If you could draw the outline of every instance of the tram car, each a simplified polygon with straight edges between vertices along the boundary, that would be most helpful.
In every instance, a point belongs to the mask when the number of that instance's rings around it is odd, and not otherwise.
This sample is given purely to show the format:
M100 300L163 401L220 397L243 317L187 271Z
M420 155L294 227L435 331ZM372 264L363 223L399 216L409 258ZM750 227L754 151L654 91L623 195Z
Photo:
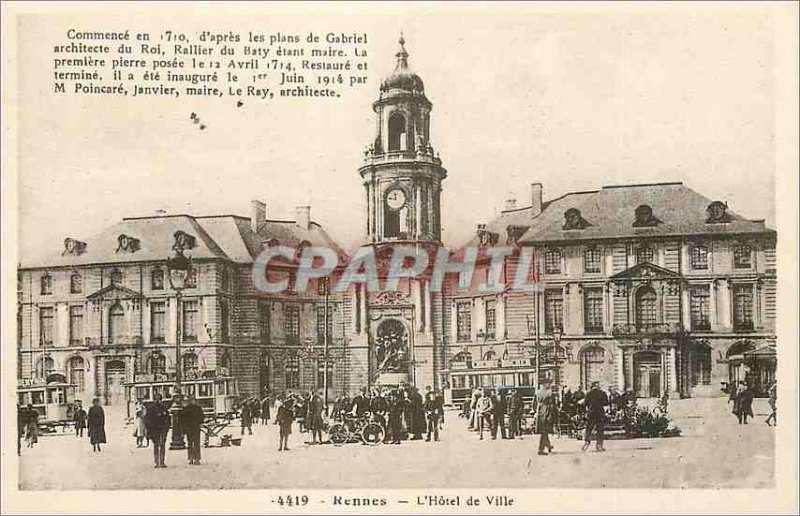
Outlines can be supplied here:
M495 359L472 362L453 362L449 370L445 371L449 380L449 387L445 391L445 401L459 409L463 407L465 400L469 399L475 389L505 390L516 389L523 398L526 412L532 404L536 394L537 385L536 378L537 374L535 364L531 359L525 359L503 360Z
M202 378L182 380L181 389L183 396L193 395L197 403L203 410L207 419L227 418L232 419L236 413L238 398L238 384L235 377L227 376L218 376L211 378ZM162 381L142 381L125 384L126 400L131 405L140 399L146 404L152 403L156 395L160 394L163 401L170 405L175 381L167 380Z
M20 406L32 405L39 415L39 428L41 433L52 433L59 429L63 432L74 423L73 416L77 405L81 401L74 399L77 385L59 382L52 382L47 384L20 385L17 389L18 402Z

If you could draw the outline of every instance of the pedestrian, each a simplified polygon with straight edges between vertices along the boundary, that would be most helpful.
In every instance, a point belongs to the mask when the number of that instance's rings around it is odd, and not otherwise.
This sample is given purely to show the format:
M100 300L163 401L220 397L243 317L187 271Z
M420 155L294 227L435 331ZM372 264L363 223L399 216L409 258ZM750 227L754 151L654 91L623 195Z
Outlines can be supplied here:
M771 408L771 412L765 422L769 426L777 426L777 410L776 406L777 402L777 383L778 382L774 381L768 390L769 394L769 398L768 402ZM772 424L769 422L772 421Z
M260 403L261 424L264 425L268 424L269 420L271 419L270 410L270 399L269 395L265 395L262 399Z
M180 413L180 427L187 437L188 460L190 465L199 465L201 462L201 455L200 442L201 428L205 418L203 410L196 402L195 395L189 394L187 397L187 404L182 409Z
M147 410L141 398L139 398L136 403L134 412L135 416L135 426L134 435L136 438L137 448L143 447L147 442L147 435L145 423L145 419Z
M478 431L480 425L477 408L479 399L480 399L482 394L481 390L476 388L472 393L471 397L470 408L469 430Z
M583 405L585 406L587 423L585 431L585 442L582 448L583 452L587 450L590 444L592 431L596 431L596 451L606 451L603 445L604 441L604 430L606 417L605 412L605 408L609 403L607 394L601 390L599 381L592 382L590 390L583 399Z
M312 444L322 444L323 417L322 416L324 408L323 401L318 392L311 391L309 394L310 398L307 407L307 411L306 420L312 432Z
M493 397L493 401L495 405L494 420L494 424L492 430L493 439L497 437L498 429L500 430L500 435L501 439L507 439L508 437L506 429L505 418L507 407L507 402L505 393L501 390L497 389L496 393Z
M390 444L401 444L402 426L402 418L405 411L405 398L399 391L395 390L390 396L391 396L389 404L389 432L391 436Z
M437 394L432 390L431 386L427 386L424 404L424 408L427 422L427 431L426 442L430 442L432 433L435 441L439 441L439 428L440 420L443 415L443 407Z
M257 398L253 397L250 401L251 413L251 420L257 424L261 418L261 404Z
M739 386L734 403L734 412L738 418L739 424L748 424L747 417L753 417L752 407L753 394L744 381L740 381Z
M369 408L369 401L366 396L366 388L362 387L358 393L352 400L349 410L352 414L358 416L362 416Z
M73 418L75 429L76 437L83 437L84 429L86 428L87 418L87 412L83 408L81 404L78 404L74 414L73 413Z
M409 388L410 408L410 426L409 431L412 435L411 440L423 440L422 434L426 431L426 420L423 397L417 388L413 386Z
M26 423L26 431L25 435L27 446L28 448L32 448L38 441L39 430L38 425L39 414L32 404L28 404Z
M279 447L278 451L289 451L288 444L289 435L292 433L292 424L294 420L294 403L292 397L286 397L281 404L277 407L276 414L275 424L279 426Z
M87 417L88 435L94 451L100 452L101 450L100 445L107 442L106 440L105 427L105 416L103 408L101 407L99 398L94 398L92 404L88 412Z
M154 446L153 448L155 468L166 468L165 461L165 450L166 438L170 425L170 416L166 407L163 403L161 394L156 393L154 397L154 401L147 409L145 416L145 424L148 437Z
M490 433L493 426L493 422L492 418L494 409L492 399L488 392L482 389L480 398L478 398L476 406L476 417L478 418L479 428L479 439L483 441L483 434L486 426L488 425ZM496 440L496 435L492 437Z
M250 400L245 400L242 405L241 410L241 435L245 435L244 434L246 428L251 436L252 434L252 416L250 404Z
M29 415L29 411L27 407L23 406L17 405L17 449L18 455L21 455L21 445L22 441L25 437Z
M541 384L539 390L536 395L537 417L537 428L540 435L538 450L538 455L547 455L552 452L553 448L549 438L556 413L556 405L557 387L554 385L551 387L546 384Z
M522 439L521 426L521 419L523 407L523 401L519 392L515 389L511 389L509 398L508 399L509 427L509 439L515 439L518 435L520 439Z

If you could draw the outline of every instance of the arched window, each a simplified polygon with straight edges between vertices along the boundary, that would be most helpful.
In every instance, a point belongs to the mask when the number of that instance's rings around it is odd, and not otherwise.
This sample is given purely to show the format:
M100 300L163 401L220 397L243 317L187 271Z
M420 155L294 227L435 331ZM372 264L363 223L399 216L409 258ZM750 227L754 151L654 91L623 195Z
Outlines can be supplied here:
M79 356L75 356L70 359L68 365L68 377L70 383L77 385L76 390L78 393L82 393L85 389L85 363L83 358Z
M452 358L451 363L465 363L467 368L472 368L472 354L466 351L463 351L458 353Z
M592 346L585 349L581 352L582 377L584 389L588 389L594 381L602 381L605 371L605 352L603 348L598 346Z
M643 287L637 292L636 299L636 322L638 330L646 330L651 328L658 323L657 303L657 296L654 290L649 287Z
M125 312L121 304L117 302L109 309L108 336L108 342L111 344L117 344L122 343L124 331Z
M39 359L36 364L36 374L37 378L44 379L48 376L53 373L55 369L54 361L51 357L47 357L43 360Z
M391 114L388 124L388 130L389 134L388 147L388 151L403 151L408 149L408 141L406 129L406 121L404 116L398 113Z
M489 350L484 353L483 358L484 361L494 360L497 358L496 354L493 350Z
M83 284L82 283L82 275L76 272L70 276L70 293L81 293Z
M644 263L654 263L654 251L652 247L647 246L643 246L638 248L636 254L636 260L637 264Z
M121 285L123 282L122 272L118 269L113 269L110 274L110 281L112 285Z

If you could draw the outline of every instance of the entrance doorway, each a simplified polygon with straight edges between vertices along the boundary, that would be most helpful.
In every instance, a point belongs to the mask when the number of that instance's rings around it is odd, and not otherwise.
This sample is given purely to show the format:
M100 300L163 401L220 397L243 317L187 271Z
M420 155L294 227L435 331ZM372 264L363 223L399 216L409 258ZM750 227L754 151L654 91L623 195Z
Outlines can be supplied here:
M645 398L657 398L662 396L662 374L661 353L648 351L646 352L639 352L634 355L634 384L637 396Z
M106 380L105 385L106 389L105 394L107 405L115 405L123 402L124 386L126 377L125 370L125 366L124 362L117 360L106 362Z

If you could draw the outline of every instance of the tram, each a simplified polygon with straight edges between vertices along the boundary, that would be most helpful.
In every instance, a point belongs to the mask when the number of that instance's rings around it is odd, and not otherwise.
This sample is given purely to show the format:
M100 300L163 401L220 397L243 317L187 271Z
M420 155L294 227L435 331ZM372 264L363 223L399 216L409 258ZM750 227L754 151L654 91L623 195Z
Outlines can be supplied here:
M73 425L73 415L77 405L81 401L74 399L77 385L61 382L53 382L46 384L18 385L17 390L18 402L20 406L32 405L39 415L39 428L42 433L52 433L59 427L63 433L69 425Z
M235 413L238 400L238 387L237 378L230 376L215 376L217 377L189 379L181 381L181 389L184 396L193 395L207 417L213 419L220 417L232 418ZM148 381L134 382L125 384L125 392L126 400L130 406L140 399L147 404L153 402L158 393L166 403L171 403L174 381L164 380L162 381Z
M537 385L536 377L537 371L534 359L525 358L508 360L495 359L472 362L452 362L450 369L442 371L448 379L448 387L445 391L446 403L461 407L466 399L470 397L475 389L507 390L512 389L519 391L526 405L530 405L535 397Z

